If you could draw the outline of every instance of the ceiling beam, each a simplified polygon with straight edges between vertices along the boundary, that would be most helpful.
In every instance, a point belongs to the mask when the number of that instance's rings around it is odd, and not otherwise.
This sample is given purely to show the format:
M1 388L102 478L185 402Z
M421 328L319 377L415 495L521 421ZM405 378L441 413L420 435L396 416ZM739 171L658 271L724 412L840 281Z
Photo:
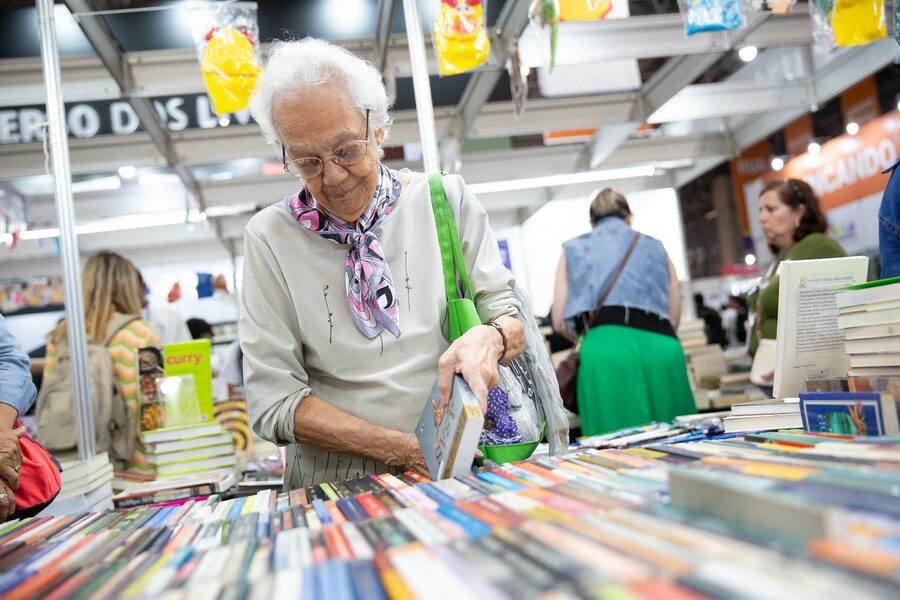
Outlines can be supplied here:
M684 36L684 22L678 13L642 16L619 19L560 23L556 65L584 64L629 59L641 59L725 52L739 45L754 45L761 48L788 45L804 45L813 43L808 13L804 5L798 5L788 14L759 19L756 14L746 28L731 32L718 32L698 33L688 37ZM536 43L525 43L520 48L523 65L533 68L546 66L547 60L543 45Z
M730 81L686 86L648 118L648 122L653 124L711 118L727 117L793 109L807 109L809 105L806 83L800 79L792 81Z
M528 10L531 0L507 0L502 8L494 26L499 35L492 36L491 62L499 69L489 71L485 70L476 71L471 76L461 97L458 109L459 122L456 131L456 137L462 140L467 137L482 109L499 81L507 59L507 49L512 40L520 35L528 21Z
M168 131L149 98L132 95L133 85L133 76L125 54L106 23L99 14L94 14L97 8L92 0L65 0L65 4L103 64L135 111L142 126L168 165L175 169L189 193L194 196L200 210L204 209L203 198L198 185L189 169L180 168L174 150Z
M391 29L393 19L396 6L395 0L379 0L375 34L373 40L373 50L375 59L374 64L384 73L387 67L387 62Z

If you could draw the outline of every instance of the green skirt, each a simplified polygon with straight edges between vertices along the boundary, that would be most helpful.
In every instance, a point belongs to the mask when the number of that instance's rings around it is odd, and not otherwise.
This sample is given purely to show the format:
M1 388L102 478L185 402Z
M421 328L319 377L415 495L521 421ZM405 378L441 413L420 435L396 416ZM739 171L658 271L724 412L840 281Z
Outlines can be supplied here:
M670 336L619 325L603 325L590 329L582 342L577 380L578 407L583 435L594 435L643 424L653 421L670 421L676 416L697 413L688 377L684 352L678 340Z

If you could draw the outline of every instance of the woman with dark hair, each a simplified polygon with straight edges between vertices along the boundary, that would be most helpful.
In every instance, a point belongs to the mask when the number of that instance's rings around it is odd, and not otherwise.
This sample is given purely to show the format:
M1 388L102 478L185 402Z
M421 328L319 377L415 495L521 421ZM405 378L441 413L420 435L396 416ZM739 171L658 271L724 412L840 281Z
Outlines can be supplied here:
M589 214L593 230L565 243L557 272L554 298L551 312L554 329L571 339L582 333L577 378L578 408L583 435L593 435L653 421L668 421L679 415L694 413L696 409L688 377L684 352L675 334L682 306L680 287L674 267L662 243L648 235L640 235L631 228L632 213L624 195L608 188L593 193ZM589 317L605 294L603 307L592 321Z
M755 316L749 349L751 356L755 354L761 338L775 339L777 330L779 283L779 266L782 260L799 260L829 258L847 256L838 242L825 235L828 225L827 219L820 207L818 199L810 186L802 180L785 179L769 182L763 189L760 196L758 219L771 251L775 257L766 274L760 281L757 288L747 295L748 306L755 307Z

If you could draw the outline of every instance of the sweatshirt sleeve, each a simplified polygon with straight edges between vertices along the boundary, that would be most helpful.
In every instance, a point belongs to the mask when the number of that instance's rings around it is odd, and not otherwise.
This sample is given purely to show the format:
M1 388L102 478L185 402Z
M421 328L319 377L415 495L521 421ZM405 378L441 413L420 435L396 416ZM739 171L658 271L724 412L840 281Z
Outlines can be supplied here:
M280 265L267 243L248 227L245 231L245 245L239 335L244 358L244 382L250 416L254 430L263 438L279 445L286 445L295 442L294 413L300 401L311 393L308 376L303 364L301 335L287 284L283 276Z
M464 255L476 306L482 322L488 322L501 316L518 317L521 306L513 291L515 280L512 274L503 264L497 240L490 226L487 213L474 194L459 175L449 175L444 178L447 195L457 222L462 251Z

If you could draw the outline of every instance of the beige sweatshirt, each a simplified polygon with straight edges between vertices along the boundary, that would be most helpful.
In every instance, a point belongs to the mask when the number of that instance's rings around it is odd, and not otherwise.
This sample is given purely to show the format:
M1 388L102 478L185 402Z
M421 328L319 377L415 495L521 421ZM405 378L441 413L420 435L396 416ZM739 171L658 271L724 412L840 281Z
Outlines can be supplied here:
M285 490L394 470L357 456L329 452L295 442L294 411L303 398L312 393L346 412L376 424L409 433L414 429L437 374L438 359L449 345L446 339L446 301L437 236L426 175L403 170L403 189L390 214L373 230L381 244L392 274L399 303L399 339L387 332L370 341L358 331L352 319L346 297L344 266L349 246L335 243L300 227L282 200L252 217L245 230L245 257L241 295L240 339L245 361L245 385L252 424L258 435L279 445L288 445ZM503 264L485 211L459 175L445 176L445 189L455 217L477 307L483 323L503 315L517 316L520 306L512 291L513 277Z

